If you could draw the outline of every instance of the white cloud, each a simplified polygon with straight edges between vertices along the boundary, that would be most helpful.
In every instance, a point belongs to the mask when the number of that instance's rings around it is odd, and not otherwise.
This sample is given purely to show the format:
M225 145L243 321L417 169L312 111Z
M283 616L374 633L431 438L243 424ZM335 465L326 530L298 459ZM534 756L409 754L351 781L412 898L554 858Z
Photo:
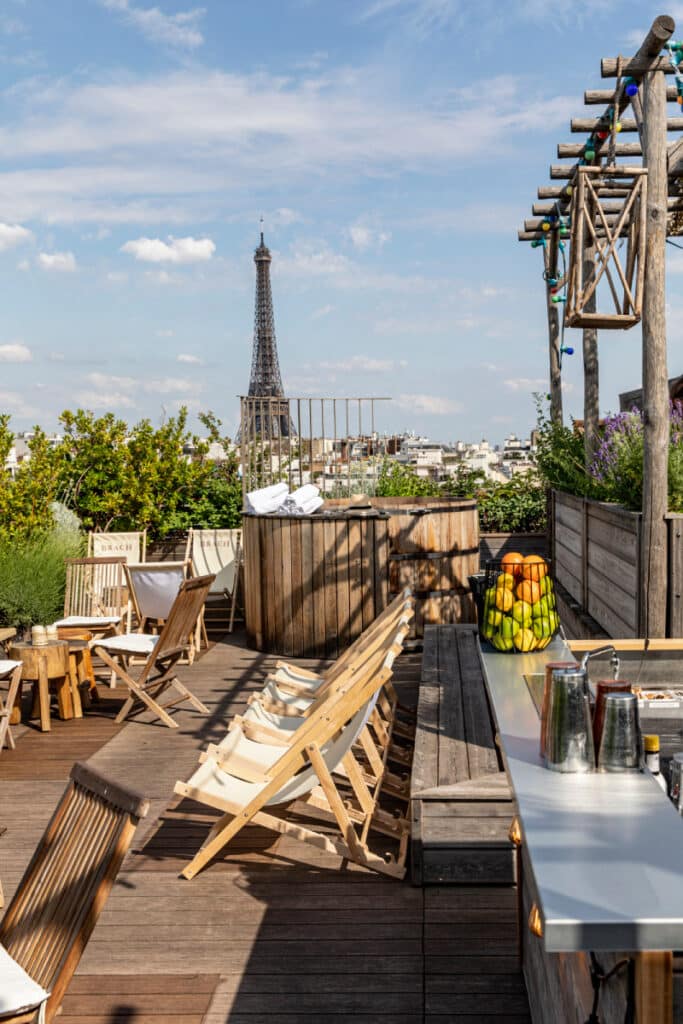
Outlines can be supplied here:
M20 225L16 224L12 224L0 223L0 252L7 250L32 239L32 232Z
M276 210L271 219L275 224L284 227L301 221L302 219L301 215L295 210L284 207Z
M459 0L374 0L361 12L361 20L369 20L382 16L399 16L409 29L422 35L441 29L447 25L456 15L461 13L461 5Z
M181 353L177 355L177 362L186 364L197 365L202 365L202 360L197 356L191 354Z
M143 382L143 388L147 393L168 394L179 392L192 391L197 389L197 385L185 379L168 377L161 379L156 379L148 380Z
M165 270L157 270L153 271L145 271L145 278L154 284L164 286L172 284L174 282L175 278Z
M137 382L135 378L105 374L98 372L93 372L88 374L86 378L87 382L95 388L102 390L110 389L120 389L126 392L135 389Z
M106 280L110 283L119 284L124 283L128 280L128 276L127 272L123 271L109 271L106 275Z
M420 414L437 415L449 415L459 413L463 411L462 403L444 397L425 394L400 394L396 400L396 404L402 409Z
M41 414L38 409L26 403L24 395L14 391L0 390L0 408L11 412L15 415L27 418L32 417L37 417Z
M95 411L103 409L108 411L119 408L133 408L135 403L131 396L124 392L118 392L110 391L100 392L89 389L85 391L77 392L76 396L78 401L83 407Z
M340 361L324 361L319 364L321 368L326 370L351 372L355 371L366 372L384 372L393 369L394 365L393 360L385 360L377 359L361 355L356 355Z
M147 38L153 42L180 48L195 49L203 43L204 39L198 25L205 13L205 8L194 8L188 11L175 14L166 14L158 7L145 8L136 6L128 0L99 0L105 8L124 14L126 21L135 27Z
M504 386L509 390L516 392L527 392L532 393L540 391L544 392L548 390L549 385L547 378L527 378L522 377L518 378L511 378L504 381Z
M77 268L76 260L74 254L69 251L64 252L39 253L37 260L40 267L46 271L67 272L75 272Z
M144 237L126 242L121 248L121 251L133 255L136 260L145 262L183 264L203 262L211 259L216 249L215 243L209 238L196 239L190 236L182 238L174 238L169 235L169 241L165 242L158 238L148 238Z
M26 272L30 270L30 264L29 260L23 258L17 265L17 270L22 272Z
M246 191L271 187L273 166L282 187L305 190L328 174L341 182L407 173L443 174L458 161L463 168L479 167L494 146L501 160L523 148L542 120L548 131L561 127L575 107L575 98L534 92L526 79L507 74L432 96L406 96L387 87L386 78L371 67L345 67L312 77L304 75L287 79L266 73L238 74L196 68L139 76L111 76L84 83L81 79L29 80L13 97L10 114L0 127L0 142L7 170L0 174L0 217L56 223L206 223L224 213L228 194L243 202ZM283 207L280 222L290 221L294 211ZM490 117L490 95L496 95L496 117ZM17 166L21 158L34 164Z
M31 362L33 358L31 351L23 342L17 341L0 346L0 363L22 363Z
M373 248L381 248L391 237L391 233L379 231L357 222L349 228L349 235L352 243L356 249L363 251Z
M310 318L313 320L325 317L334 311L335 307L331 304L327 304L315 310L311 313Z
M174 331L171 329L158 329L156 332L156 336L160 338L169 338L174 336Z

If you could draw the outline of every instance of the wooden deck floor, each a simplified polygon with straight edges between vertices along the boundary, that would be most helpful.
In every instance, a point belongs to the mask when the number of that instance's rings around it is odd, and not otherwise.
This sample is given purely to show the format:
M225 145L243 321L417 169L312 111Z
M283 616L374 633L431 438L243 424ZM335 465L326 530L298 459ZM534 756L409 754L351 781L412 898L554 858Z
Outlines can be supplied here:
M196 820L180 819L172 784L194 771L198 749L222 737L227 722L259 685L274 660L247 650L239 637L216 645L182 675L211 710L209 717L178 709L177 732L141 719L120 728L112 721L123 691L107 691L82 721L56 722L50 735L23 729L16 751L0 755L0 827L0 874L7 898L11 894L62 791L73 759L86 759L111 776L144 792L153 802L72 982L61 1019L66 1024L231 1024L338 1022L397 1024L452 1020L462 1024L529 1024L528 1004L516 956L515 894L513 890L446 887L420 888L380 877L284 837L275 839L258 829L245 830L228 855L190 882L178 878L179 869L197 849L213 819L184 801L181 812L198 811ZM420 656L405 655L398 662L397 677L404 699L415 701Z

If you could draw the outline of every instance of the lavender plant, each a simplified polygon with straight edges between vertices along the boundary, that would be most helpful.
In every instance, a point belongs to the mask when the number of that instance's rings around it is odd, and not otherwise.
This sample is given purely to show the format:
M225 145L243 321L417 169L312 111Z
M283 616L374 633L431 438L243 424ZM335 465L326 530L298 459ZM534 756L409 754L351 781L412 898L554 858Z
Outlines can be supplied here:
M604 500L615 502L635 511L642 507L643 419L641 411L635 408L628 412L623 412L608 418L605 424L600 446L595 456L589 473L598 486ZM683 402L670 402L670 426L668 474L669 511L683 512Z

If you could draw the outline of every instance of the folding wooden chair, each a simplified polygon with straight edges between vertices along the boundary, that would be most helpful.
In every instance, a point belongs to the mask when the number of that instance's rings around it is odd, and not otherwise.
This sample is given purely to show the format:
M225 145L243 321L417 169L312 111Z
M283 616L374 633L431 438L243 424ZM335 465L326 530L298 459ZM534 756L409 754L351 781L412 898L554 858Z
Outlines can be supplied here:
M80 630L87 629L100 636L110 635L119 631L127 606L127 596L123 568L126 559L119 557L89 557L65 560L66 578L64 617L55 624L59 627Z
M10 749L15 749L15 742L11 730L10 721L21 680L21 662L4 660L0 660L0 680L9 680L7 697L4 702L0 694L0 754L6 742Z
M218 747L210 747L201 764L188 783L177 782L175 792L223 811L205 844L181 873L189 879L208 864L246 824L252 823L294 837L396 878L404 875L409 832L408 820L383 813L378 805L382 779L376 780L370 788L352 750L376 703L378 694L391 675L393 663L409 630L406 625L398 631L388 652L375 651L355 673L347 670L320 700L316 708L293 733L278 743L264 743L247 735L246 722L232 730L227 742ZM331 815L338 827L341 838L333 837L270 813L265 807L286 806L299 799ZM399 842L398 857L380 856L369 849L368 839L371 829L391 836ZM354 797L351 802L345 801L333 776L339 765L343 766Z
M129 715L149 709L171 728L179 727L165 709L188 700L197 711L208 713L208 708L191 693L175 676L176 665L189 648L193 631L213 578L209 575L183 581L159 636L136 633L129 633L92 642L94 651L128 687L130 694L115 721L121 722ZM131 677L124 660L137 655L144 655L146 660L137 679ZM165 691L172 687L180 695L161 706L159 699Z
M135 564L127 564L124 569L129 589L131 607L136 617L138 632L150 632L161 627L168 615L184 580L193 575L190 560ZM191 665L200 646L201 628L204 605L202 605L192 636L187 658Z
M70 781L32 858L0 925L0 1020L5 1024L28 1024L37 1020L50 1024L54 1019L131 842L138 822L148 812L148 802L138 794L112 783L87 765L76 763L71 772Z

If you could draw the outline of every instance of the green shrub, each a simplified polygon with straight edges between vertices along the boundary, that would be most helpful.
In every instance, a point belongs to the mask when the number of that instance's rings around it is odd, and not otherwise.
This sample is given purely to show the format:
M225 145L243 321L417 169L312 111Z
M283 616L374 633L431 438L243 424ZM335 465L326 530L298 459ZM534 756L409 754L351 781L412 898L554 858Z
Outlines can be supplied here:
M533 471L514 474L509 481L502 483L491 482L483 486L476 495L478 503L480 532L503 532L507 533L530 532L543 532L546 528L546 491L537 473Z
M0 624L24 628L37 623L51 623L62 616L64 605L65 575L64 559L78 556L82 550L82 539L56 532L32 539L14 540L5 537L0 542Z
M431 479L420 477L412 468L392 460L386 459L382 464L377 482L376 493L378 497L438 496L440 492L439 485Z

